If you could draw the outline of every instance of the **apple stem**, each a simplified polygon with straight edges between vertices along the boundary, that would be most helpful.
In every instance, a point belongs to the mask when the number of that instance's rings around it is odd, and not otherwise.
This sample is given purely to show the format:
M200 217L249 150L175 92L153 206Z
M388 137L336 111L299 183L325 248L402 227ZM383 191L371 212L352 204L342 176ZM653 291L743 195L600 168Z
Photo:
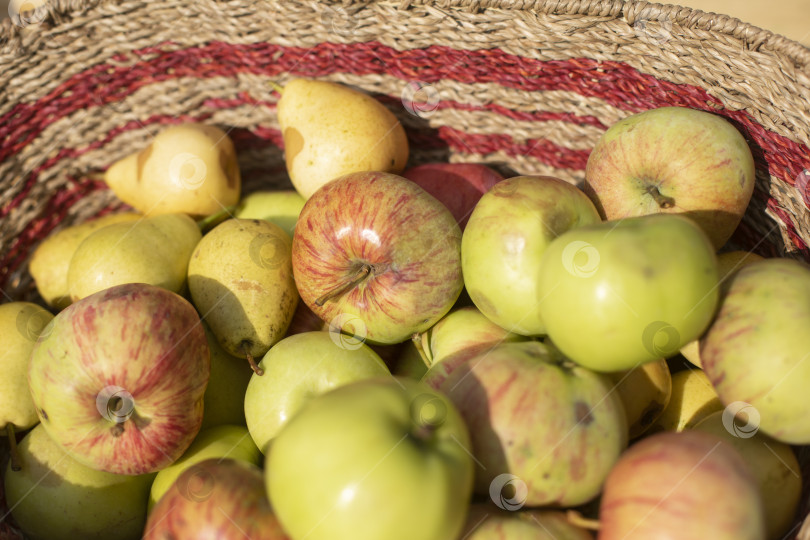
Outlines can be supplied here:
M328 300L341 295L348 290L354 287L368 276L372 269L372 265L368 264L364 264L357 269L352 277L329 290L314 301L317 306L322 306Z
M243 341L241 344L242 349L245 355L247 360L251 367L254 373L259 376L263 376L264 372L262 368L258 366L253 356L249 351L249 344L247 341Z
M570 509L566 512L566 519L571 524L585 529L594 531L599 530L600 526L599 520L584 517L580 512Z
M431 367L432 363L424 346L423 339L424 333L414 333L412 337L412 342L425 365L429 368Z
M671 197L666 196L661 194L657 186L651 186L647 188L646 192L653 198L660 208L665 209L671 208L675 206L675 200Z
M233 212L237 210L237 205L232 205L210 215L202 218L196 222L198 227L202 233L204 233L218 224L227 216L233 216Z
M272 88L277 92L282 95L283 95L283 87L277 83L273 81L268 82Z
M13 424L9 423L6 426L6 430L9 441L10 453L11 471L20 471L22 467L21 466L19 460L19 454L17 448L16 437L15 430Z

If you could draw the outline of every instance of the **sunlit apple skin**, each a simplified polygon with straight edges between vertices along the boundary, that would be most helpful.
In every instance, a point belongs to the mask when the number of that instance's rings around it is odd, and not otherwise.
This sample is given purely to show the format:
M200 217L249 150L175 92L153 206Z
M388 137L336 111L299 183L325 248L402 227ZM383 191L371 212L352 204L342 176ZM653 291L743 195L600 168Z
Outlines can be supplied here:
M469 453L470 445L466 426L453 405L442 395L410 379L387 377L353 382L311 399L282 429L270 445L265 468L268 493L281 524L292 538L312 540L446 540L458 538L464 524L471 493L475 465Z
M693 431L659 433L646 437L629 448L610 472L601 498L599 540L685 540L700 539L727 540L765 540L762 502L757 485L746 463L737 451L713 434Z
M810 331L810 265L781 257L754 262L740 269L725 283L727 288L716 317L700 342L700 357L705 372L723 403L727 405L740 401L750 405L760 414L759 428L776 439L789 444L810 444L810 425L806 413L808 382L810 378Z
M607 372L632 369L640 364L674 356L683 345L701 336L712 320L718 301L718 270L714 249L703 231L689 218L675 214L658 214L578 227L556 238L544 253L541 265L537 299L541 316L551 340L570 359L593 370Z
M477 308L490 320L509 331L528 336L542 335L546 333L538 305L538 275L543 253L554 239L565 232L583 225L602 222L598 212L586 195L575 186L559 178L548 176L520 176L501 181L483 195L473 211L462 238L462 267L466 290Z
M251 463L229 458L212 458L203 461L185 470L155 506L149 516L145 529L144 540L189 539L213 539L288 540L287 536L280 525L267 498L261 469Z
M614 123L596 143L586 165L586 181L582 189L588 193L606 221L657 213L683 213L697 222L710 238L716 250L724 245L737 227L751 199L755 181L755 169L751 150L741 133L724 118L707 112L681 107L661 107L636 114ZM658 201L652 193L660 194Z
M470 163L442 163L423 164L404 170L402 176L416 183L444 204L451 212L463 231L475 206L481 197L485 193L503 178L500 174L484 164Z
M391 173L365 172L350 174L331 181L310 197L300 214L292 246L293 274L302 300L325 322L359 318L370 342L381 344L398 343L430 327L449 311L463 288L460 258L461 231L451 213L437 200L413 182ZM364 277L361 270L369 271Z
M464 533L459 537L464 540L593 540L591 533L569 522L564 512L559 510L543 510L523 508L517 511L501 509L491 503L473 503L470 508Z
M203 396L209 379L210 355L205 334L198 315L191 304L180 296L162 288L144 284L125 284L101 291L76 302L58 314L41 335L32 354L28 377L29 384L40 421L50 436L77 461L98 470L131 475L157 471L167 466L183 454L200 429L203 413Z
M574 506L585 503L597 495L609 471L627 445L628 437L627 421L621 401L608 378L566 360L552 347L533 341L503 344L463 364L454 370L440 388L459 410L469 429L474 457L483 467L476 469L475 492L490 495L493 481L502 474L510 474L519 478L527 487L524 503L528 506Z

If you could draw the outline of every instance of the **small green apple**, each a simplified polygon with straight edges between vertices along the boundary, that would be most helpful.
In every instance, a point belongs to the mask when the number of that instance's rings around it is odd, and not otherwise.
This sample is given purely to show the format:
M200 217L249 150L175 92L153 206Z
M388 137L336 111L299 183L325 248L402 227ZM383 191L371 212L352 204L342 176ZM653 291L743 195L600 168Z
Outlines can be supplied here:
M261 459L261 454L249 435L246 427L231 425L221 425L201 431L183 455L171 465L158 472L151 487L149 498L149 507L150 511L167 491L183 471L208 458L232 458L259 466Z
M135 540L140 538L146 521L148 492L155 473L135 476L114 474L93 469L79 463L61 449L48 435L43 426L39 424L23 438L18 447L22 466L20 471L12 471L10 465L6 470L4 484L7 503L16 522L29 540L89 540L114 538L122 540Z
M313 331L293 335L283 339L269 350L259 364L265 375L259 376L254 374L251 378L244 397L244 406L248 429L256 445L265 452L268 444L290 418L309 400L336 387L361 379L389 375L389 370L378 355L370 347L354 338L333 332Z
M444 396L415 381L403 378L385 377L354 382L312 399L282 429L271 444L265 470L268 492L279 521L291 537L312 540L446 540L458 537L464 525L471 494L474 473L467 428L452 403Z
M306 201L296 190L283 190L281 191L257 191L245 196L241 201L233 217L244 219L261 219L274 223L283 229L292 237L298 217Z
M657 214L591 225L571 230L555 239L545 252L540 269L538 296L539 309L551 340L568 357L583 366L606 372L631 369L640 364L674 356L682 346L700 336L712 320L718 301L718 270L714 249L704 232L691 219L675 214Z
M572 184L551 176L521 176L500 181L483 195L475 207L462 236L462 268L466 289L474 303L486 317L507 330L526 335L545 334L545 328L538 309L538 272L542 255L552 240L564 232L582 225L601 222L597 209L585 194Z
M245 426L246 422L244 410L244 396L253 372L249 364L228 354L219 344L213 332L203 323L210 352L210 378L204 396L203 418L201 430L220 425L228 424Z

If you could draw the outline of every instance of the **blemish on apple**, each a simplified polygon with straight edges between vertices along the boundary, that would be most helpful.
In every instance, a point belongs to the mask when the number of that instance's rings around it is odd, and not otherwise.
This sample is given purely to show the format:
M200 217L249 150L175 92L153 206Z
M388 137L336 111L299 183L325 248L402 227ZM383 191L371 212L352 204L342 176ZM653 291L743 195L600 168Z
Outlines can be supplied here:
M593 422L594 418L591 414L590 409L586 403L579 401L575 403L575 416L578 423L586 426Z

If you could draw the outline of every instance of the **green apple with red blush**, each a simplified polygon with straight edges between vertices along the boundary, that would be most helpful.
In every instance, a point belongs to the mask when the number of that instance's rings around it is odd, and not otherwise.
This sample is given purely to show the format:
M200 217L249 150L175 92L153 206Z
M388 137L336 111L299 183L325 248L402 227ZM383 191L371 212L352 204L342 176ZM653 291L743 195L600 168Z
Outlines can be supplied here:
M363 322L367 341L379 344L399 343L431 326L450 310L463 288L461 269L461 232L454 217L444 205L413 182L391 173L363 172L345 175L324 185L309 198L300 215L292 245L293 276L302 300L321 319L331 324L344 318L357 318Z
M728 120L716 114L683 107L660 107L632 115L613 124L596 143L587 161L583 190L591 197L604 219L613 221L630 217L661 213L680 213L692 218L709 237L716 251L724 245L738 226L752 196L755 180L754 160L746 139Z
M210 372L209 350L199 316L191 304L179 295L159 287L137 283L116 286L91 295L72 304L57 315L43 332L32 353L28 373L29 387L38 416L47 433L78 462L96 469L119 474L144 474L165 468L182 455L199 431L203 414L203 398Z

